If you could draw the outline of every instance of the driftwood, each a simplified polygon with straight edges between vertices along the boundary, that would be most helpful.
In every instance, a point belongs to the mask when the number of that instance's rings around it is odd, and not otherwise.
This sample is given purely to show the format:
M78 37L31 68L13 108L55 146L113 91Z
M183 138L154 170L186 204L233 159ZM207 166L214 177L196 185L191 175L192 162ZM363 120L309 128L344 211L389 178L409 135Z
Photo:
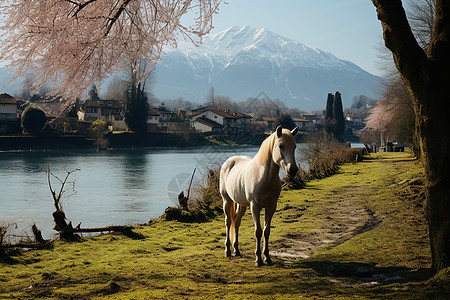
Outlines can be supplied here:
M81 228L81 223L74 228L71 221L66 222L67 219L63 210L61 202L61 198L65 191L64 189L70 174L80 169L76 169L71 171L67 171L66 177L62 180L50 172L50 164L48 164L48 170L47 168L48 178L48 182L50 191L54 200L55 212L53 212L53 217L55 224L54 229L59 232L61 239L68 241L77 241L81 239L76 233L84 233L107 232L120 232L125 235L129 237L136 238L143 238L143 236L132 231L133 227L131 226L112 226L92 228ZM61 183L61 187L58 193L52 188L51 181L51 175L55 178Z
M114 225L112 226L101 227L91 228L81 228L78 226L74 228L73 227L73 232L76 233L88 233L109 232L119 232L126 236L137 239L141 239L145 237L144 236L140 234L136 233L132 231L134 228L133 226L125 225L122 226L118 225Z

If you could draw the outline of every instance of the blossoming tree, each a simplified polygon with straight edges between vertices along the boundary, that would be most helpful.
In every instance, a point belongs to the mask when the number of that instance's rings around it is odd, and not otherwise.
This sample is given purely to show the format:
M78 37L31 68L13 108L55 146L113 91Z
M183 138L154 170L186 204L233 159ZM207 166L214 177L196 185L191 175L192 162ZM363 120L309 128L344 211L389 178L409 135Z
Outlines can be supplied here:
M17 77L25 75L30 69L35 73L34 87L38 88L47 82L52 83L53 93L74 98L80 95L91 85L118 71L130 62L144 59L151 67L149 73L161 57L164 45L176 46L176 40L181 38L190 40L195 43L200 43L202 37L212 29L212 17L218 10L221 0L32 0L0 0L0 18L2 34L2 42L0 46L0 60L7 61ZM142 81L149 74L141 74Z

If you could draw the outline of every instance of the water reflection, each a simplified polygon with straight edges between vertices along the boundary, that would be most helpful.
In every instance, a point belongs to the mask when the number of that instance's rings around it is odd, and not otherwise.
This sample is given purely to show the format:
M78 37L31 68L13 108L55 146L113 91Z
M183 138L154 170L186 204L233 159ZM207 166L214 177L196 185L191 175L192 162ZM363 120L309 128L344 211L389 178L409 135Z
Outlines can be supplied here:
M51 215L54 209L47 181L46 169L49 158L52 172L63 179L67 172L78 168L82 170L70 175L70 181L75 181L76 194L67 198L71 191L63 196L63 205L67 218L75 224L82 222L82 227L92 227L112 225L141 223L160 216L167 207L177 204L177 196L182 189L186 192L193 169L197 167L196 180L200 180L207 168L218 167L217 161L236 154L255 155L257 148L228 149L224 150L198 148L190 149L117 149L105 152L98 152L91 150L60 150L24 152L0 152L0 222L14 220L25 229L35 222L47 238L53 234L53 220ZM53 188L58 188L59 184L55 179Z
M139 189L147 185L147 175L148 171L151 167L148 165L148 161L149 157L142 151L134 151L122 154L122 169L123 173L122 180L124 189Z

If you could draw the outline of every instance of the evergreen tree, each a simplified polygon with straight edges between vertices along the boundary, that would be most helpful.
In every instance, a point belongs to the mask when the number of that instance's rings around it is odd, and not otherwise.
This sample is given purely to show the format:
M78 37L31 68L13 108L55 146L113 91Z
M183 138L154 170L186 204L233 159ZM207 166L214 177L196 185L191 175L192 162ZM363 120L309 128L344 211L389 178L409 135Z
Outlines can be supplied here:
M126 98L124 108L124 115L125 121L130 130L140 132L146 131L147 127L147 120L149 108L148 99L147 93L146 93L142 84L138 83L137 85L133 84L130 84L126 92Z
M334 127L333 110L334 98L333 94L329 93L327 97L326 109L325 111L324 126L325 132L326 132L331 135L332 134L334 134Z
M139 80L141 73L146 73L146 66L145 61L139 60L137 61L132 61L130 65L129 76L129 80L127 83L127 88L125 92L125 98L123 110L125 122L131 131L144 132L147 130L147 124L148 112L150 108L149 101L149 96L146 90L146 83L148 78L143 81Z
M96 101L100 100L98 93L98 89L94 83L91 87L91 88L88 93L89 93L89 98L90 100L94 100Z
M341 94L337 91L335 94L333 104L333 118L335 122L334 127L334 134L337 139L340 140L342 139L345 129L345 121L343 111L343 107L342 103Z
M334 96L330 93L328 94L326 108L325 113L324 126L325 132L333 136L337 139L341 140L345 130L345 121L343 111L343 107L342 103L341 94L337 91Z

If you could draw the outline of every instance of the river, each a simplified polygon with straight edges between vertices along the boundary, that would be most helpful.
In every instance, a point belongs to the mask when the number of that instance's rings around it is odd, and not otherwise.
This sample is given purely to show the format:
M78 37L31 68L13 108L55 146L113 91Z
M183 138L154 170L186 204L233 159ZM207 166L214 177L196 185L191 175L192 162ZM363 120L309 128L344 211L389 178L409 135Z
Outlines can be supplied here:
M30 226L34 223L41 229L45 238L50 238L54 235L52 214L54 210L52 197L49 188L46 170L49 163L52 174L63 180L68 171L80 169L70 174L62 202L66 216L75 226L81 222L83 227L92 227L144 223L163 214L166 207L177 205L177 195L183 189L186 193L193 170L197 168L195 178L196 184L200 184L201 178L209 168L218 168L225 159L234 155L246 155L253 156L259 147L210 147L180 149L168 148L151 148L115 149L99 152L92 150L11 151L0 153L0 224L13 224L14 232L20 236L26 232L31 235ZM61 185L57 178L51 177L53 189L59 190ZM301 154L297 151L297 157Z

